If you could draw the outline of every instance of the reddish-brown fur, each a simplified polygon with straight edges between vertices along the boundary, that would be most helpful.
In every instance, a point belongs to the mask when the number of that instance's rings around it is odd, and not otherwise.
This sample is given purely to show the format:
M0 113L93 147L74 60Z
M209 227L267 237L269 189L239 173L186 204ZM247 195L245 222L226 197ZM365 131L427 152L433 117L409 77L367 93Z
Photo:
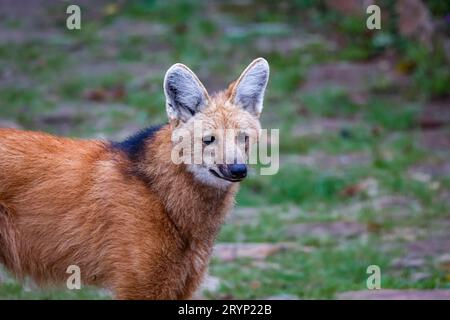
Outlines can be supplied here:
M184 299L190 297L198 286L206 270L214 241L225 215L233 204L237 183L224 190L206 186L196 181L183 165L174 165L170 159L172 126L166 125L147 141L144 154L135 163L119 150L112 148L108 142L61 138L42 133L0 128L0 262L19 277L29 275L40 284L65 281L69 275L65 272L70 264L80 266L83 284L101 285L112 289L119 299ZM219 101L227 95L217 95Z
M170 123L143 141L141 151L132 157L111 142L62 138L43 133L0 128L0 262L19 278L30 276L39 284L65 282L70 275L65 271L73 264L80 268L82 285L97 285L111 289L118 299L189 299L199 285L206 271L215 238L227 212L231 209L239 184L231 183L222 189L199 182L184 164L177 165L171 160L173 130L180 124L170 118ZM212 97L207 109L198 114L207 126L215 128L250 128L257 133L259 129L258 114L252 116L230 100L235 96L235 82L227 90ZM257 59L250 66L263 60Z
M179 165L174 165L170 158L170 126L166 126L153 137L137 167L123 154L103 142L58 138L47 134L9 129L0 129L0 261L18 276L29 275L39 283L65 281L69 275L65 272L69 265L78 265L81 270L83 284L101 285L111 288L120 299L178 299L189 298L200 282L207 266L214 239L226 213L230 209L237 186L233 185L227 190L222 191L199 184Z

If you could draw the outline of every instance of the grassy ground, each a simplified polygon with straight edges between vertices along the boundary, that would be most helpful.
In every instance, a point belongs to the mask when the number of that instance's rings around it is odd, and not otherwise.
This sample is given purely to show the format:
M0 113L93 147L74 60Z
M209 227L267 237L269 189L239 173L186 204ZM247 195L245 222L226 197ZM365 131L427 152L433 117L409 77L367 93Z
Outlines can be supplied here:
M0 43L0 120L23 128L80 137L122 138L139 128L165 121L162 81L165 70L178 60L190 66L211 91L225 88L254 57L263 56L271 63L271 75L262 120L265 128L280 128L281 168L275 176L253 176L243 183L237 201L237 210L223 228L218 241L237 243L291 243L290 249L278 252L261 261L250 257L225 262L214 257L209 273L220 280L220 287L204 294L209 298L261 298L275 296L303 298L333 298L340 292L366 289L366 268L370 265L381 266L383 288L450 288L448 264L443 267L442 256L450 251L450 188L449 149L448 73L433 70L448 70L448 65L430 66L420 47L406 43L402 48L379 48L376 36L367 37L364 22L350 19L337 19L334 13L325 13L304 1L290 8L263 0L248 4L184 1L133 1L125 5L99 1L96 5L82 5L82 31L65 30L65 11L62 4L44 5L38 10L32 6L15 8L29 19L14 19L14 13L1 20ZM71 292L60 289L39 290L31 284L21 286L2 271L0 277L0 298L62 299L67 298L108 298L107 294L94 289ZM349 235L346 227L336 222L349 222L359 230ZM312 231L312 226L321 227L323 232ZM425 80L431 85L419 86ZM329 226L338 226L332 233ZM438 125L425 125L431 121Z

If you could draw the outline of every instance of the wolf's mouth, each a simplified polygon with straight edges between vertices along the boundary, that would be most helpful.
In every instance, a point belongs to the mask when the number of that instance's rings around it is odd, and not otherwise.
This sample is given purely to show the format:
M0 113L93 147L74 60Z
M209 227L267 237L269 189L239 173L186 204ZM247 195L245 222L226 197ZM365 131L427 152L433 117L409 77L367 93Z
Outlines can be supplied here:
M213 169L209 169L210 172L215 176L221 179L232 182L240 182L244 179L235 179L227 178L221 175L214 170Z

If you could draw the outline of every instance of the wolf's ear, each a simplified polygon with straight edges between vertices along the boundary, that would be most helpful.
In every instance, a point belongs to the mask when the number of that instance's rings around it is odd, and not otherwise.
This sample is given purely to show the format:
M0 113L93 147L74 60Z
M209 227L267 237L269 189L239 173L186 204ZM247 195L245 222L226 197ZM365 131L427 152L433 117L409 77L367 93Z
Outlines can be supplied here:
M166 73L164 81L164 91L166 98L166 109L169 120L180 120L184 122L201 110L207 105L209 98L207 91L195 74L187 67L183 64L177 63L170 68Z
M251 63L244 71L233 86L231 94L231 101L257 117L261 113L263 106L263 100L265 91L269 77L269 63L263 58L258 58Z

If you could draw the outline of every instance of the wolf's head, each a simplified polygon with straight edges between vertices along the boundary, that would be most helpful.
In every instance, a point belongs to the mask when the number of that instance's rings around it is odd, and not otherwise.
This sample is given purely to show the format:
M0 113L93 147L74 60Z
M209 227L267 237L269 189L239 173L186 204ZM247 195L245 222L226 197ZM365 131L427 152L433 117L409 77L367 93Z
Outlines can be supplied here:
M179 163L185 163L188 170L192 172L195 178L202 183L219 188L224 188L235 182L243 180L247 175L247 164L249 148L253 143L257 142L261 130L259 121L259 117L263 107L263 99L269 76L269 66L266 60L262 58L258 58L247 67L238 79L229 85L228 89L211 96L194 73L183 64L175 64L167 71L164 81L164 90L166 98L166 109L172 129L172 140L174 144L172 155L172 161Z

